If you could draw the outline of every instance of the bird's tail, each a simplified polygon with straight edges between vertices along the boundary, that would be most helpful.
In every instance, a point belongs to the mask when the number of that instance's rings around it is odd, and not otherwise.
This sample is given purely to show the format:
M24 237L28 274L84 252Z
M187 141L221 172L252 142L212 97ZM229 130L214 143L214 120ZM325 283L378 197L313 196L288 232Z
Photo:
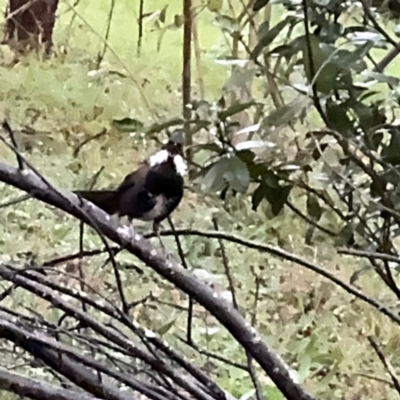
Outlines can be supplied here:
M111 215L117 213L118 209L118 201L116 191L108 190L89 190L87 191L74 191L75 194L91 202L104 211Z

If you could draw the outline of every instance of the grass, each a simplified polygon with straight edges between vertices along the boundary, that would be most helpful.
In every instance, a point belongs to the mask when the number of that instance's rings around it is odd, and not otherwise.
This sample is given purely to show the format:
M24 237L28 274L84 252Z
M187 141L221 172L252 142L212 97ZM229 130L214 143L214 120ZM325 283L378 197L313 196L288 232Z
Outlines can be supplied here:
M105 169L98 182L99 187L118 181L153 150L152 142L121 134L109 127L112 119L130 116L149 123L181 114L180 82L181 54L181 31L167 31L157 52L158 33L147 30L141 57L136 58L136 3L128 1L116 3L109 42L112 51L108 51L100 72L91 74L102 43L110 2L103 0L80 1L73 26L69 25L73 15L65 2L61 4L55 34L56 56L43 63L36 55L30 55L12 67L6 62L6 52L0 65L0 114L8 117L14 128L35 127L35 135L20 133L18 138L30 161L52 182L60 187L70 189L84 186L101 167ZM382 368L364 336L372 332L385 346L385 353L396 368L400 366L394 355L398 347L398 330L380 314L309 271L273 257L227 243L226 247L242 310L248 319L255 318L258 327L271 346L297 370L304 385L320 399L379 399L395 399L384 383L358 376L362 372L385 378ZM219 200L201 193L189 193L174 216L176 226L212 229L211 217L217 214L222 229L262 242L277 243L287 249L313 260L346 281L358 265L350 258L339 256L326 238L319 240L311 247L303 243L307 226L288 212L270 220L265 207L253 213L247 199L242 197L230 201L228 211ZM73 252L78 249L79 227L76 221L38 202L32 200L0 211L0 252L3 258L24 259L23 252L34 252L42 260ZM227 52L226 44L209 13L203 12L198 20L208 100L218 98L230 70L214 63L215 55ZM227 287L218 242L185 236L182 240L192 269L211 271L216 287L224 291ZM207 313L197 307L194 339L209 350L240 362L246 361L238 347ZM144 272L122 271L129 301L134 301L151 292L160 300L185 306L183 295L141 266ZM185 313L160 304L157 309L141 306L134 309L134 317L143 325L160 332L172 322L171 328L165 335L171 343L181 347L171 333L185 334ZM238 398L252 389L248 375L234 368L216 364L219 369L218 382ZM99 269L100 257L85 262L85 269L95 289L106 290L106 283L113 283L110 267ZM368 293L388 302L394 301L373 275L368 273L359 281ZM104 128L110 129L107 135L84 146L75 159L72 151L82 140L99 132ZM51 319L57 317L44 301L35 299L30 306ZM20 291L6 304L21 308L26 300L25 293ZM85 240L85 248L95 248L102 245L97 237L88 231ZM15 164L14 156L0 145L1 160ZM2 189L3 201L18 195L17 191L6 186ZM259 303L254 307L255 278L261 281ZM180 11L177 3L170 2L167 20ZM152 1L154 10L162 8L168 2ZM131 257L120 255L119 262L132 263ZM175 249L173 239L166 239L167 247ZM183 347L188 355L198 359L197 354ZM398 70L398 62L393 62L389 72ZM213 361L202 358L198 361L204 366ZM269 380L261 374L262 384L270 384ZM141 90L151 107L145 105ZM304 199L298 199L296 204L301 205Z

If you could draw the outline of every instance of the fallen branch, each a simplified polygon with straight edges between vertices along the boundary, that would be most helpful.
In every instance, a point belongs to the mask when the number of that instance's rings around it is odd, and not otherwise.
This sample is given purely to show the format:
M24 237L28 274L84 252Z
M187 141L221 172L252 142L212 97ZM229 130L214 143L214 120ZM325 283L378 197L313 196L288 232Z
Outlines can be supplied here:
M232 335L257 362L281 391L287 399L308 400L314 399L300 385L294 382L289 375L288 367L274 353L265 342L260 335L228 302L216 295L212 289L200 281L171 258L158 253L151 243L133 229L128 229L120 224L113 221L110 216L89 202L80 199L72 193L65 192L61 194L56 190L51 190L45 180L30 170L20 171L16 168L0 162L0 181L6 183L29 193L37 199L60 209L100 231L102 235L116 243L134 255L155 271L195 300L212 314ZM91 321L91 325L96 326L95 321Z
M100 400L100 398L91 396L81 391L76 391L54 386L42 381L24 376L14 373L12 373L0 367L0 389L3 391L8 391L16 394L23 398L27 397L32 399L41 400L46 399L69 400L75 400L78 398L81 400Z

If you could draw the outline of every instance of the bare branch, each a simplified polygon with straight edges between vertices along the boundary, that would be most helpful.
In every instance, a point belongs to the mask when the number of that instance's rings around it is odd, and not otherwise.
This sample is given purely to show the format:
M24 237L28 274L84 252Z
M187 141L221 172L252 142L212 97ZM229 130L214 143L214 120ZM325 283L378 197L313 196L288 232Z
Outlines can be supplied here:
M70 193L61 194L55 190L50 190L48 185L34 173L29 171L22 174L14 167L0 163L0 180L31 194L36 198L60 209L66 212L91 226L96 225L103 235L126 249L170 282L193 298L215 316L219 321L260 365L282 392L288 399L309 400L314 398L290 378L288 368L274 353L265 342L257 331L226 301L215 294L212 289L200 281L170 257L167 259L156 251L148 240L144 238L132 229L128 229L112 221L108 215L89 202L84 201L80 202L76 196ZM3 270L4 277L15 280L18 285L22 284L42 297L49 299L58 307L82 320L86 325L112 339L118 344L133 351L133 354L144 356L137 348L131 348L132 345L112 330L106 330L95 320L86 316L83 312L72 307L60 298L49 293L47 289L38 285L34 288L31 282L22 281L24 278ZM182 386L190 386L185 390L198 393L199 388L191 385L186 381L179 381Z
M91 396L85 393L54 386L42 381L24 376L14 373L12 373L0 367L0 389L18 394L22 398L26 397L37 400L49 399L66 400L75 400L78 398L81 400L100 400L100 398Z
M374 338L372 336L368 336L368 339L371 345L381 361L387 371L392 379L393 385L397 392L400 394L400 381L399 381L393 368L383 353L380 349Z

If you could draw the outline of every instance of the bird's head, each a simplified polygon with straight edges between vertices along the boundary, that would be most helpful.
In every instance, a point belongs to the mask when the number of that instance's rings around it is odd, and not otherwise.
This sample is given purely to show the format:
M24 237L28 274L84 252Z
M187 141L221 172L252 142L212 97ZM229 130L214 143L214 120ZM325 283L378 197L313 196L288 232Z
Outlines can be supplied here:
M176 129L172 134L168 141L163 147L163 149L167 150L171 156L177 155L177 154L182 156L183 154L183 148L185 139L185 135L183 130L179 129Z
M185 136L183 130L178 130L174 131L167 143L165 144L159 152L150 157L149 162L150 166L154 166L159 165L166 162L172 164L178 174L182 176L186 174L187 170L187 165L183 157L183 148Z

